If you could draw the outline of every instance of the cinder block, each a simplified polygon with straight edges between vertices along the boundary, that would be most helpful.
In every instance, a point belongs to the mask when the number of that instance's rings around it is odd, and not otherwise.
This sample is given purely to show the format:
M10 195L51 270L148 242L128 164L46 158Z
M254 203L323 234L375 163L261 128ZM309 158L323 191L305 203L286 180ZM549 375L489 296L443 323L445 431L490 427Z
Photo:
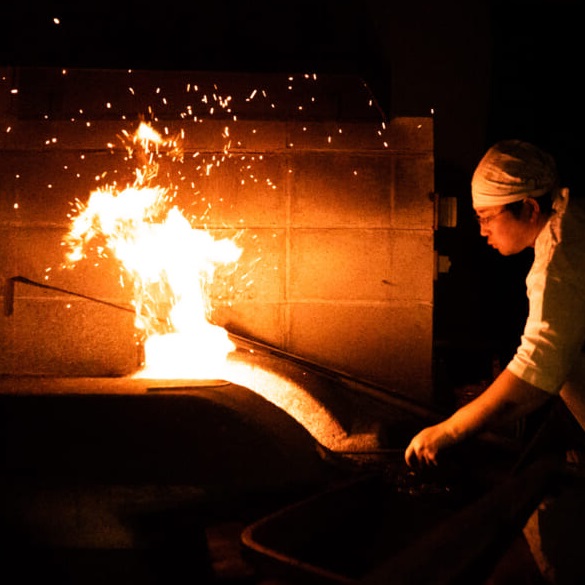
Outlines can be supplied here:
M387 133L381 118L370 121L358 123L346 120L324 122L304 121L289 123L287 127L287 147L292 150L310 150L332 152L341 152L345 151L352 152L361 150L374 152L378 151L382 152L388 149L388 145L386 137Z
M421 400L430 400L432 373L431 365L432 349L432 307L427 304L405 304L359 305L348 303L318 304L297 303L291 306L291 338L289 349L291 353L304 356L315 362L366 381L375 381L389 388L406 392Z
M12 273L7 273L6 277L21 276L36 282L119 303L129 303L131 291L122 287L120 265L113 258L105 259L90 255L88 259L73 265L67 264L66 248L62 244L66 231L58 228L22 228L13 231L10 252L13 258L11 264ZM60 293L25 284L16 284L15 297L17 301L21 297L42 297L63 296Z
M241 250L241 255L236 262L223 265L218 264L213 275L213 282L208 288L212 303L224 305L236 305L251 301L255 302L278 303L284 301L286 293L287 258L286 253L286 232L282 229L257 229L244 229L238 232L231 230L210 232L220 239L224 236L231 239Z
M83 301L47 300L19 300L11 317L4 317L0 320L3 334L0 341L0 372L5 375L38 375L94 377L121 376L133 373L137 368L139 354L133 324L133 316L110 308Z
M286 161L272 154L262 155L255 153L241 153L221 160L216 154L201 154L195 158L187 156L182 164L178 165L169 161L161 162L159 174L161 184L176 185L176 196L173 203L178 205L196 226L223 227L228 226L235 229L250 227L254 228L267 226L280 227L286 225L288 204Z
M406 153L413 152L431 154L434 152L434 136L433 119L429 117L398 117L386 122L385 127L386 131L384 135L390 151L395 151Z
M391 157L341 153L313 154L302 153L293 157L294 170L291 183L291 221L294 226L329 227L387 227L391 225L392 205L391 196L392 174Z
M242 301L227 307L219 306L212 314L214 324L218 325L237 335L256 340L280 348L286 348L289 334L288 325L288 305L283 303L256 302L252 301Z
M228 149L233 153L238 153L242 151L261 152L281 151L287 147L287 122L277 120L268 122L263 120L256 120L252 121L237 118L233 120L227 120L223 122L215 122L216 132L220 131L223 138L222 149ZM185 125L185 139L184 143L186 148L201 147L206 143L201 139L204 132L209 135L209 124L204 122L191 128Z
M385 280L385 284L390 288L388 298L414 302L433 303L433 290L434 258L433 249L434 239L432 231L412 230L394 230L391 242L391 257L392 261L389 275Z
M376 302L393 299L433 302L433 238L431 232L392 230L362 230L358 229L318 230L297 230L291 230L291 267L290 296L293 301L319 300L356 300Z
M318 229L314 230L296 229L291 231L291 260L290 299L295 302L304 302L318 300L355 300L376 302L394 297L396 292L386 283L395 277L392 272L392 244L393 232L388 230L342 229Z
M392 192L393 208L392 222L394 226L409 229L421 229L425 230L434 229L434 165L431 153L423 155L411 156L396 156L393 167L393 188Z
M8 179L9 189L0 193L0 201L6 201L5 206L14 208L7 217L13 223L67 226L72 213L76 211L76 201L86 204L93 190L119 185L124 187L133 182L135 177L133 164L127 162L119 153L101 152L79 152L56 150L30 153L25 151L10 152L0 164L0 177Z
M7 277L14 275L16 270L15 262L14 247L12 239L13 235L12 229L0 225L0 278Z

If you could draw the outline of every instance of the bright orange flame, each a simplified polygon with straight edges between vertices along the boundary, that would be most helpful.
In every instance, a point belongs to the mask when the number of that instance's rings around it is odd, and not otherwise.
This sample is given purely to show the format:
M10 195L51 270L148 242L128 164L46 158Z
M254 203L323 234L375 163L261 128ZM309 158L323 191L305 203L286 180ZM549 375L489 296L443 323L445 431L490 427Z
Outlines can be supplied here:
M209 322L206 315L207 302L203 285L211 281L217 265L233 263L241 256L241 249L230 239L215 240L208 231L193 228L187 219L176 206L170 206L166 190L160 187L143 187L144 180L154 178L152 164L147 163L137 171L135 184L121 191L109 188L92 191L87 203L72 220L71 228L64 241L69 245L68 260L73 264L85 257L89 245L101 256L114 255L133 284L137 329L144 333L145 366L136 376L145 378L219 379L228 354L235 348L224 329ZM160 135L143 123L135 135L142 141L143 154L148 156L150 142L160 144Z

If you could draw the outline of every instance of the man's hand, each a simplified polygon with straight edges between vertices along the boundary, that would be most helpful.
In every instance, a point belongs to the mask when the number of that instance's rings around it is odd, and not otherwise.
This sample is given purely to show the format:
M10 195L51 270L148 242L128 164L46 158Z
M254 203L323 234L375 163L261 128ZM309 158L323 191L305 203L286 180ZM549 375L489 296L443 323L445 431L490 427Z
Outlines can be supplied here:
M442 450L486 430L491 425L504 424L532 412L550 400L550 394L522 380L506 368L484 392L439 424L425 428L414 437L405 451L405 462L412 467L437 465L437 457Z
M424 429L417 434L411 441L405 452L405 461L411 467L437 466L437 457L440 451L456 443L456 439L448 430L446 421Z

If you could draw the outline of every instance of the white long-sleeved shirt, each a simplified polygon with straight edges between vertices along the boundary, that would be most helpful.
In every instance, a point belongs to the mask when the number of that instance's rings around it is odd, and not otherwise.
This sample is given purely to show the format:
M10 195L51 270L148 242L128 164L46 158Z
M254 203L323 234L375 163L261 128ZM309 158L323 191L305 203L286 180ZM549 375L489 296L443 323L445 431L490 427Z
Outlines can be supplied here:
M534 261L526 280L529 303L529 313L520 344L515 355L507 367L514 374L523 380L551 394L558 394L567 380L582 377L576 382L578 398L585 413L585 356L583 352L585 341L585 201L577 199L569 200L568 189L562 189L555 203L555 211L536 239Z

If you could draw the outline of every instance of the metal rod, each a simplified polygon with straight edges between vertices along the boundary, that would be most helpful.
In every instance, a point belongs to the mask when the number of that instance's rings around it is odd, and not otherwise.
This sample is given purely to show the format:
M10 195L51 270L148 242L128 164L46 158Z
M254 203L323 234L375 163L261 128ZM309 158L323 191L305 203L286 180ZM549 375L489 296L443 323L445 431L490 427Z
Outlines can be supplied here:
M118 309L133 313L136 311L132 308L117 304L76 292L46 284L37 282L22 276L15 276L7 280L11 281L12 297L12 303L13 305L14 293L14 283L16 282L51 290L74 296L109 306ZM5 300L5 306L6 304L6 298Z
M10 278L5 279L3 295L3 301L4 315L9 318L13 313L14 305L14 279Z
M335 369L326 367L263 342L227 331L229 335L241 345L249 345L255 350L262 350L278 357L294 362L319 374L339 382L344 380L358 385L365 391L375 398L387 402L398 403L409 408L413 412L427 420L437 421L445 416L431 408L386 387ZM74 296L121 310L135 313L134 309L70 290L38 282L22 276L15 276L7 280L5 286L4 307L5 315L10 316L13 310L14 298L14 283L20 283L51 290Z
M246 337L229 332L229 335L243 345L248 344L255 350L260 349L277 356L296 363L302 366L317 372L321 375L339 382L344 380L359 385L361 389L375 398L386 402L397 403L410 409L410 411L427 420L437 422L443 419L445 415L417 401L386 387L339 370L323 366L265 343Z

